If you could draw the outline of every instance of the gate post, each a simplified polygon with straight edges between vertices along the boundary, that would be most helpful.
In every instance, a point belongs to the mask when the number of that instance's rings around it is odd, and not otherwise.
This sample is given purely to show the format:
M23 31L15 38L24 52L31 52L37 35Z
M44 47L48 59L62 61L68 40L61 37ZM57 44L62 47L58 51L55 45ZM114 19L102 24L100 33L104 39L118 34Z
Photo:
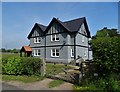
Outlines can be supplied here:
M41 72L41 76L45 76L46 72L46 62L44 58L42 61L42 63L40 68Z

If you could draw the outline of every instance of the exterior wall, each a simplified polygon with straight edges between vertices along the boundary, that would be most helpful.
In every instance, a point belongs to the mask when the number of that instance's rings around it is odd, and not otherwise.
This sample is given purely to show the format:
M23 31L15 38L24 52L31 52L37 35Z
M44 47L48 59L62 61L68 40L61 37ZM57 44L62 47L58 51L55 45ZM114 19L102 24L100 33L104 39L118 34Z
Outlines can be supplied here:
M81 56L84 60L88 59L88 48L76 46L76 57ZM85 56L85 54L86 54L86 55Z
M45 36L40 36L42 35L43 35L42 29L41 31L39 28L36 28L32 35L30 39L30 47L43 46L45 45ZM34 39L37 35L37 38L39 35L41 39L41 42L39 43L34 43Z
M65 46L61 47L63 46L59 46L57 47L47 47L46 50L47 54L46 55L46 61L49 62L59 62L68 63L72 60L68 57L70 57L69 52L70 54L69 50L70 52L69 47L70 46ZM51 49L59 49L59 54L60 52L59 57L52 57L51 54Z
M78 55L81 56L85 60L88 59L88 54L90 53L88 52L88 47L90 46L88 45L88 40L90 40L85 36L86 34L83 31L87 31L84 29L84 24L81 25L81 27L78 32L76 36L76 45L79 45L79 46L76 46L76 58ZM82 41L84 37L84 42ZM86 56L84 55L86 53ZM90 55L89 56L90 56Z
M32 50L39 49L40 49L41 55L38 57L43 58L45 58L45 54L46 56L46 61L51 62L59 62L68 63L72 60L74 60L74 57L71 57L71 51L72 47L74 50L74 34L71 34L71 35L67 33L65 29L63 29L59 24L55 24L55 22L50 29L49 28L48 32L46 36L41 36L43 34L41 30L40 32L40 29L36 28L30 39L30 47L32 47ZM76 45L78 45L80 46L76 46L76 59L78 55L79 56L82 56L83 59L88 59L88 39L85 35L84 38L84 42L82 42L83 37L82 32L82 28L80 28L77 34L75 40L76 38ZM51 41L51 29L57 33L59 33L59 41ZM51 57L51 49L59 49L60 53L59 51L59 57ZM39 36L41 37L41 42L39 43L34 43L34 37L37 37L35 36ZM46 40L46 53L45 50L45 38ZM93 53L91 52L89 52L89 57L92 58L90 55ZM63 46L65 45L73 45L71 46ZM85 53L86 51L86 56L84 55ZM44 47L39 47L42 46ZM62 46L59 46L60 45ZM81 47L82 46L84 47ZM33 51L32 52L33 54Z
M50 47L46 47L46 54L47 52L46 56L46 60L50 62L62 62L67 63L71 61L71 47L69 46L63 46L66 45L70 45L71 43L71 38L69 34L65 32L67 31L65 30L61 27L61 26L53 24L52 26L54 30L56 30L56 33L63 32L59 34L59 41L51 41L51 30L52 28L49 29L47 34L48 34L46 37L46 46L48 46ZM51 49L53 49L54 48L58 48L60 51L60 57L51 57ZM54 26L58 26L56 27L59 28L60 28L60 30L58 29L54 29L57 28ZM61 46L53 47L57 45L63 45Z
M40 48L32 48L32 56L34 57L45 58L45 51L44 47ZM34 50L37 50L35 49L39 49L41 54L40 56L34 56Z
M93 59L93 55L92 57L93 54L92 51L89 51L89 60L92 60Z

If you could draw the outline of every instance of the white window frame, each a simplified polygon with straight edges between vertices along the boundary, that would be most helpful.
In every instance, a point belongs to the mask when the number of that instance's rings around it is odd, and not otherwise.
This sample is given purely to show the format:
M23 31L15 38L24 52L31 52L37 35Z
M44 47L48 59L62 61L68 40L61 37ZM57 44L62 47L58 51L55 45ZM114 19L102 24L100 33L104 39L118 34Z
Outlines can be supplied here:
M40 43L41 42L41 38L39 37L35 37L34 39L34 43Z
M58 35L58 38L59 38L59 34L54 34L52 36L51 34L51 39L52 43L54 41L60 41L56 39L57 37L56 35ZM55 38L55 40L52 39Z
M59 49L53 49L51 49L51 57L55 57L60 57L60 52ZM57 56L56 52L57 54L57 50L59 51L58 54L59 52L59 56ZM55 55L53 55L53 50L55 50Z
M34 56L40 56L41 55L41 53L40 49L35 49L34 52ZM39 52L40 54L40 55L38 54Z
M84 40L85 38L82 34L82 41L84 44Z
M71 49L71 57L74 57L74 49Z
M85 58L87 55L87 51L85 49L84 54Z

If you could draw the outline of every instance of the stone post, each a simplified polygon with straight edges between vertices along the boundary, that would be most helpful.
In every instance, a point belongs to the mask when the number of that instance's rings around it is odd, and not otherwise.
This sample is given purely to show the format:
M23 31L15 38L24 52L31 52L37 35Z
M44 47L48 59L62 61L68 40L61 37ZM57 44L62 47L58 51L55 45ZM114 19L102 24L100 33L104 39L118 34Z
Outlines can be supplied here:
M41 73L41 76L45 76L46 72L46 63L45 59L43 59L41 65L40 69Z

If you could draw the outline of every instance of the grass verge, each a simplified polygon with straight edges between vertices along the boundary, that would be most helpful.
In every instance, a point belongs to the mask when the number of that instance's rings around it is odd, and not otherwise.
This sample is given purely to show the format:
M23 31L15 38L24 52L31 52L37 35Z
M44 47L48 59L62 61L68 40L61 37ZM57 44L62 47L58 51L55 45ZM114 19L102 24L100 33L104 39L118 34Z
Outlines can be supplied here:
M53 81L52 81L48 84L49 88L57 87L58 86L64 83L64 81L60 80L55 80Z
M24 76L26 75L21 76L9 75L2 75L2 80L7 81L21 81L25 83L29 83L39 81L44 79L44 77L38 76Z

